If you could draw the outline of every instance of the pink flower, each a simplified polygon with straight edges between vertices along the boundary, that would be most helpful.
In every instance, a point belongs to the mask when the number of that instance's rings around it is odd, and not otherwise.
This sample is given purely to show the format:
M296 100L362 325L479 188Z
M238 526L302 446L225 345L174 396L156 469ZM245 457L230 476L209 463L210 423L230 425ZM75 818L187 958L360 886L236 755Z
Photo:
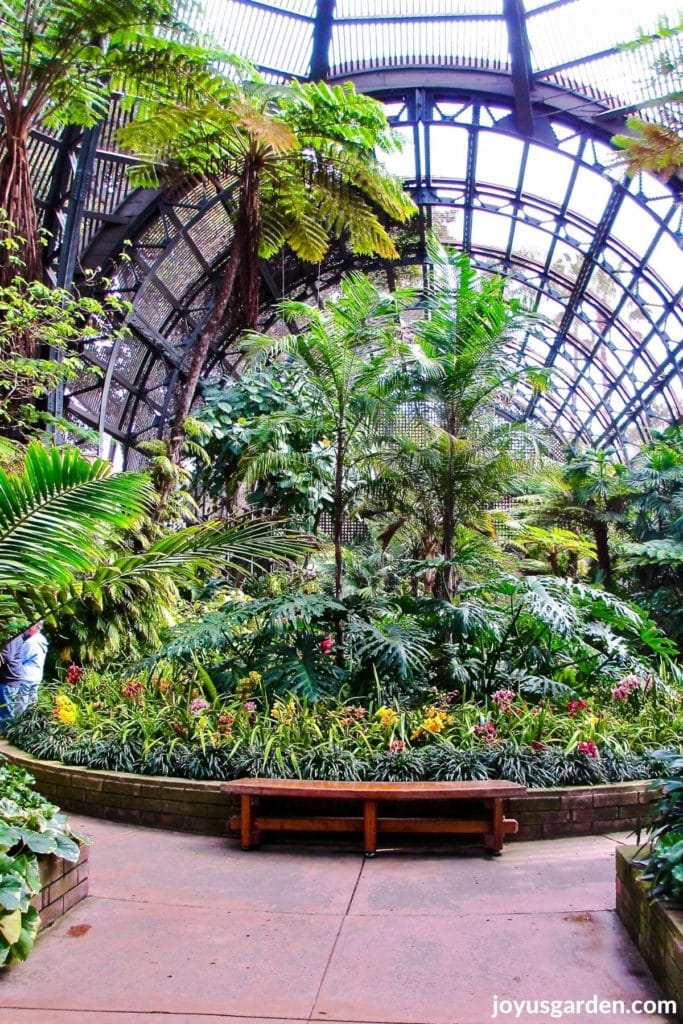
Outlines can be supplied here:
M596 744L592 741L582 741L577 746L577 750L587 757L595 759L599 758L599 752Z
M210 706L208 701L202 698L195 698L191 703L189 709L191 714L195 716L199 714Z
M577 700L570 700L567 704L567 714L571 717L576 717L579 712L587 708L587 703L585 699L582 698Z
M497 736L496 728L492 721L487 721L474 727L474 735L481 739L487 743L493 743Z
M403 741L395 740L390 743L388 748L391 753L400 753L405 749L405 745Z
M252 713L257 710L257 705L255 701L250 700L243 703L243 710L247 712Z
M516 696L514 691L509 689L499 689L492 695L492 699L497 705L499 709L502 713L506 713L510 710Z
M636 675L630 675L620 680L612 690L612 699L620 701L624 701L628 699L631 693L641 688L641 681Z
M335 646L333 637L330 635L326 635L320 642L319 646L321 651L323 655L331 655L334 651L334 646Z
M66 675L66 679L70 684L75 685L80 681L84 673L84 669L81 667L74 664L71 664L68 669Z

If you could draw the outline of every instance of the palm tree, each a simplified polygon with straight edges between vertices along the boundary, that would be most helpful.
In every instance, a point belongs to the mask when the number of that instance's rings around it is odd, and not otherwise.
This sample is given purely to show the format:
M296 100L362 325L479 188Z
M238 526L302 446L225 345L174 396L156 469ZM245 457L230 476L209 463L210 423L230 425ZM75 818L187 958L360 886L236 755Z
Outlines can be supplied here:
M77 601L103 601L108 592L152 584L160 573L162 582L192 580L198 570L248 572L266 560L294 558L307 548L304 540L275 532L271 523L250 521L233 523L213 522L187 527L159 540L142 553L116 553L116 543L121 531L128 530L152 508L153 492L148 478L142 474L112 474L110 463L103 460L88 461L77 449L44 448L38 441L27 446L22 472L8 473L0 468L0 643L16 635L30 623L48 615L56 615Z
M110 465L102 459L89 463L75 448L46 450L38 441L27 446L22 472L11 474L0 468L0 629L5 636L13 636L28 624L25 615L26 604L41 587L56 591L71 586L79 575L90 571L103 544L118 530L129 527L143 513L151 495L148 483L142 474L112 475Z
M609 450L586 450L572 456L563 469L567 483L584 515L586 524L593 535L595 545L599 579L606 589L611 589L613 585L614 566L610 542L609 523L617 523L623 518L626 493L624 483L625 468L616 460L614 452Z
M12 249L0 248L0 284L7 284L16 274L16 257L23 265L23 273L30 281L42 278L42 260L34 193L31 180L28 149L31 131L40 126L58 130L67 125L89 128L100 122L106 114L111 93L117 91L140 98L151 95L183 96L186 101L206 84L211 54L195 42L187 26L177 19L173 0L3 0L0 27L0 207L8 214L2 237L12 238Z
M535 479L529 493L518 499L524 521L541 528L570 530L579 537L592 536L592 543L599 581L608 589L612 588L614 569L610 538L610 523L619 523L623 517L626 497L625 468L617 460L613 450L570 451L564 463L559 466L555 463L544 466Z
M407 381L401 363L409 351L400 341L400 310L409 298L407 293L382 294L365 275L353 273L343 279L339 298L327 302L320 310L299 302L283 302L280 309L286 319L294 318L301 329L299 333L278 338L253 334L246 337L244 349L249 358L283 358L304 377L311 404L308 418L314 433L327 439L334 453L332 496L332 518L335 561L335 598L341 598L343 591L343 555L342 530L349 499L350 474L358 475L362 466L380 461L381 449L391 430L392 417ZM282 468L283 459L291 460L292 455L271 450L250 453L245 461L244 480L249 485L263 478L274 469Z
M407 220L416 209L398 181L384 171L376 153L393 151L398 146L380 103L357 93L351 84L330 87L319 81L273 88L241 64L208 101L193 111L167 105L154 108L119 134L123 143L146 158L136 180L143 182L184 179L209 181L219 191L229 182L236 206L233 241L219 282L212 310L192 345L187 373L177 392L170 455L177 460L184 422L190 410L208 352L232 302L237 312L235 327L256 328L259 304L259 258L272 256L286 244L303 260L315 263L324 257L332 240L346 235L353 252L396 259L395 245L377 216L379 210L398 222Z
M537 449L537 439L523 424L503 422L497 414L497 407L516 384L525 379L534 389L543 389L547 378L539 370L517 365L513 344L531 327L530 319L515 301L504 298L505 281L498 277L478 278L466 254L451 257L434 236L427 242L432 275L424 297L425 316L414 325L415 341L422 353L415 385L434 409L436 421L422 417L420 441L405 444L400 455L410 491L421 496L421 504L436 510L443 568L437 574L437 591L441 597L452 598L456 584L453 562L455 553L454 542L458 523L481 529L487 509L504 493L512 478L526 467Z

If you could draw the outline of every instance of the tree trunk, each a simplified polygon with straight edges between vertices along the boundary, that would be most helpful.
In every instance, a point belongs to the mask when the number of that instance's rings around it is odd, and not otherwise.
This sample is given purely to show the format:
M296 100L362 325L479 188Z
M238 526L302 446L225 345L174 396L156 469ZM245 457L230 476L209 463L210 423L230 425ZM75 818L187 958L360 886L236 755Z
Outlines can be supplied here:
M334 494L334 508L333 533L335 564L335 598L341 601L343 589L343 549L342 536L344 507L343 498L344 442L341 428L337 436ZM336 652L336 662L338 666L343 667L343 627L341 618L337 616L335 630Z
M598 566L602 576L602 582L605 588L609 590L612 588L613 576L613 571L612 560L609 546L608 527L606 523L598 519L594 519L592 525L596 548L596 554Z
M455 503L455 486L453 462L453 445L455 437L456 427L455 412L450 410L446 427L449 437L449 454L442 514L442 554L445 561L450 562L453 558L455 527L454 507ZM436 590L437 596L444 600L451 600L454 593L454 574L452 565L442 567L437 575Z
M184 423L191 409L211 343L223 322L239 276L243 315L243 327L255 328L258 316L258 252L261 230L260 189L260 167L254 160L247 159L244 166L240 192L240 202L231 251L212 309L204 326L192 345L187 375L179 384L168 454L173 461L178 461L183 435Z
M0 208L5 211L7 221L0 226L0 242L11 240L14 247L8 250L4 245L0 245L0 286L7 286L15 276L21 276L30 281L41 280L43 275L42 257L38 234L38 223L30 174L27 127L15 128L10 124L5 126L5 133L0 156ZM21 354L30 357L33 352L21 350ZM19 258L21 265L12 261ZM17 349L21 347L21 339Z
M334 512L333 535L335 558L335 598L340 599L342 595L343 581L343 547L342 540L343 518L343 479L344 457L343 437L340 430L337 442L334 491Z

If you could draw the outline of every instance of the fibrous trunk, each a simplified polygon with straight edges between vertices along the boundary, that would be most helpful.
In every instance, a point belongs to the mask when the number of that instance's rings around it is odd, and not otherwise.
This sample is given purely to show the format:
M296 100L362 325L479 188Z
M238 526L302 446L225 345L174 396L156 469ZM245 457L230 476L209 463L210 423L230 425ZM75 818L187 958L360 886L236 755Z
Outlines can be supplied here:
M6 286L19 275L30 281L41 280L43 272L37 217L30 175L27 135L23 130L16 132L6 125L5 134L0 152L0 208L5 212L6 220L0 227L0 242L10 241L12 246L0 245L0 286ZM30 352L22 351L21 354L31 356ZM29 343L24 339L24 347Z
M239 208L231 250L216 295L213 307L202 329L192 344L188 370L177 393L169 453L172 460L177 462L182 442L184 423L190 411L212 341L223 323L239 277L241 296L243 327L255 328L258 316L258 248L260 243L261 223L259 169L253 161L248 161L244 166Z

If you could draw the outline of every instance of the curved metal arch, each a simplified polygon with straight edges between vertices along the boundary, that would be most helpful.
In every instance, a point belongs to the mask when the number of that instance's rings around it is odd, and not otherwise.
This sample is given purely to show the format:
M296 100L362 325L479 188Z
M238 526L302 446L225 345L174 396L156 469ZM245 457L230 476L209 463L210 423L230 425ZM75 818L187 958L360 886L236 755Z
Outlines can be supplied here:
M439 102L456 101L466 106L493 105L508 111L492 128L473 123L469 128L464 207L466 225L464 243L483 265L493 257L512 273L522 263L519 253L512 253L515 224L524 223L518 208L511 213L507 248L503 253L483 250L471 236L480 197L474 175L480 131L496 131L535 145L557 145L549 129L554 118L584 138L579 151L583 154L594 140L607 142L613 131L623 127L625 109L614 111L606 95L569 77L572 61L530 70L528 39L513 40L515 18L525 33L539 12L525 12L520 0L501 0L501 16L507 27L510 59L497 65L489 61L458 61L454 55L440 61L406 58L401 68L389 59L330 69L329 81L353 78L358 86L389 102L408 97L410 121L416 134L429 109L417 96L416 88L436 108ZM114 97L97 160L100 194L93 188L82 234L82 261L117 267L115 258L123 238L138 239L161 212L160 197L127 192L122 178L128 158L116 150L111 130L119 115ZM662 312L655 318L645 311L651 325L646 340L638 341L621 316L629 297L621 272L597 261L592 263L620 289L616 305L604 315L608 333L615 328L633 340L631 351L612 384L622 394L619 412L607 411L600 427L600 438L619 430L619 424L633 421L642 433L644 401L649 392L662 394L672 415L681 408L675 396L677 350L672 342L665 363L666 373L657 379L658 361L647 353L647 341L657 336L662 324L676 311L676 298L668 298L665 282L660 289L651 273L646 284L661 294ZM175 336L183 319L218 271L222 258L203 260L204 251L196 245L193 253L202 270L196 278L189 273L182 295L167 293L168 307L160 325L145 324L138 341L147 350L138 380L126 384L115 366L121 347L110 355L100 421L105 426L108 388L126 386L134 393L127 427L112 431L126 443L135 443L138 410L149 432L150 417L141 411L151 403L146 385L161 360L169 378L182 372L182 354ZM233 8L267 9L281 17L283 26L290 15L311 28L311 66L320 72L325 61L324 39L333 42L336 26L341 25L340 2L303 0L266 3L256 0L234 0ZM137 305L147 289L163 294L163 265L181 241L192 242L189 226L201 223L203 210L189 222L179 216L166 248L147 264L148 274L131 293ZM566 247L581 251L568 234L560 239L562 219L574 223L567 190L565 210L548 212L555 220L553 230L535 225ZM587 292L575 291L572 316L566 315L566 343L579 350L587 343L572 334L574 318L590 327L580 306ZM539 297L553 292L552 244L540 274ZM430 201L431 174L428 160L416 170L422 199ZM206 369L208 375L221 363L230 338L217 338ZM149 411L159 432L172 410L169 394L161 406ZM603 346L619 357L613 338L600 339L597 335L589 357L599 363ZM572 418L571 389L559 407L545 399L556 411L554 423ZM298 287L315 296L314 287L302 284L306 275L288 271L288 287ZM544 204L543 197L531 197L522 191L523 176L519 173L517 202ZM574 390L591 387L586 362L573 383ZM643 385L635 371L639 359L652 370L652 379ZM652 250L674 216L671 209L659 226L651 244ZM199 326L209 307L205 295L194 322ZM573 418L573 435L586 434L585 425ZM172 222L178 208L174 202L166 207L166 217ZM633 263L633 282L647 257ZM574 161L573 173L578 175L579 155L566 153ZM538 404L530 411L540 419L547 418ZM427 204L420 222L420 232L430 216ZM609 222L603 224L605 246L609 240ZM264 309L269 305L268 288L264 286ZM614 49L591 56L595 58L614 54ZM270 72L280 76L285 69L270 68ZM55 139L42 143L55 150ZM106 196L101 193L103 179L107 182ZM581 228L592 232L594 225L589 223ZM425 16L414 14L415 25ZM633 390L633 396L627 394L626 381ZM131 208L137 204L137 214L131 217ZM351 264L342 258L341 269Z

